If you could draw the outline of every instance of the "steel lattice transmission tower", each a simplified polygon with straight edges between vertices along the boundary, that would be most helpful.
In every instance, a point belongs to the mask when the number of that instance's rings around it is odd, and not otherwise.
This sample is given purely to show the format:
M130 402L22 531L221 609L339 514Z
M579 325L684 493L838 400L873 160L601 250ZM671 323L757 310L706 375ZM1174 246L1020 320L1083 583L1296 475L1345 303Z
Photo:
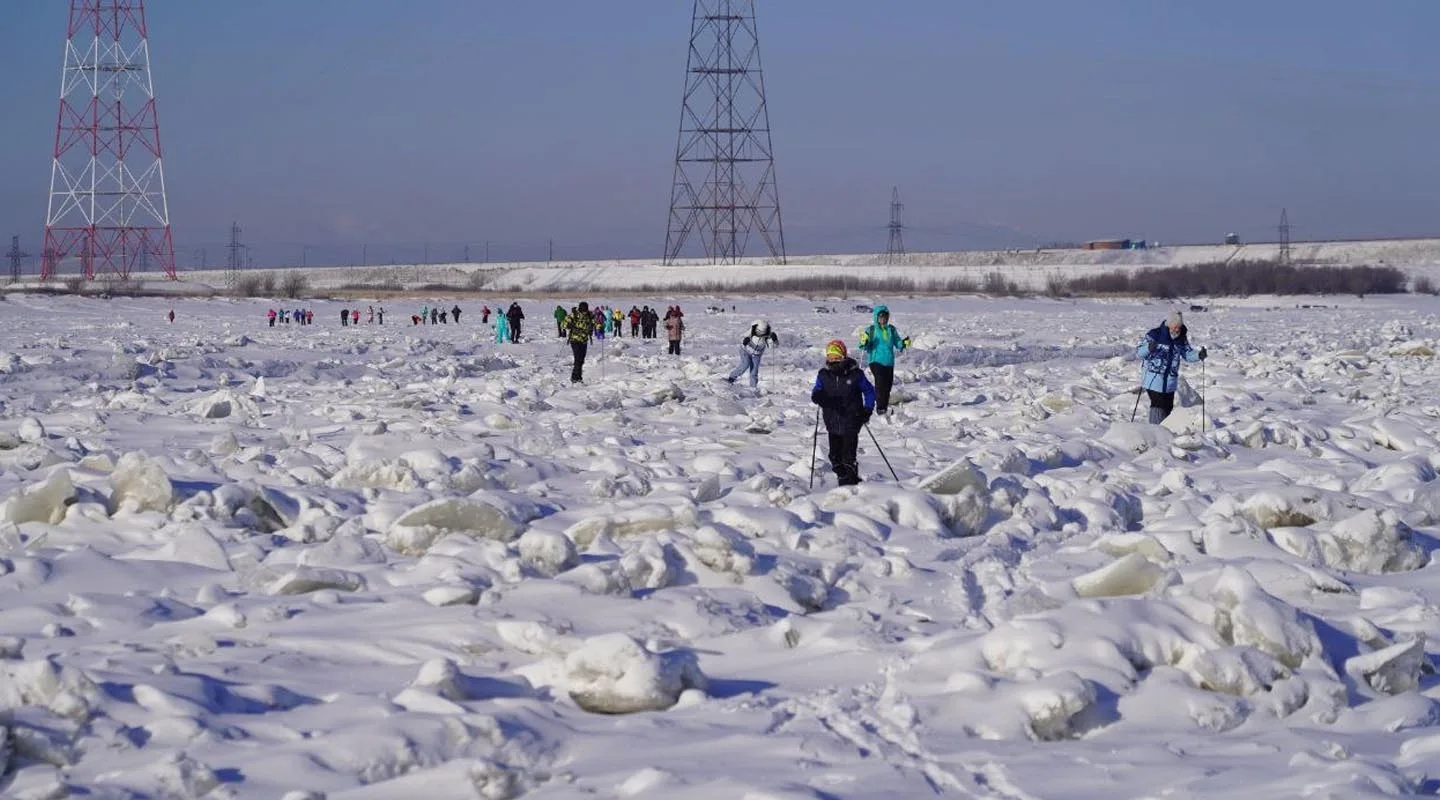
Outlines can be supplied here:
M886 264L895 264L898 260L902 260L906 252L903 237L904 226L902 221L903 207L899 197L898 187L893 187L892 192L892 198L890 208L889 236L886 254Z
M752 232L760 234L771 256L784 264L786 256L754 5L754 0L695 0L664 258L666 265L677 261L692 236L698 237L706 257L713 263L736 263L743 255Z
M1281 221L1278 227L1279 237L1278 263L1283 266L1289 266L1292 260L1291 245L1291 227L1288 220L1288 209L1282 209Z
M239 284L239 273L244 265L245 247L240 240L241 229L237 222L232 222L230 242L227 246L228 254L226 273L227 286L234 288Z
M126 279L134 268L153 265L175 280L175 260L167 205L155 92L149 65L148 37L143 0L71 0L45 237L42 279L54 277L67 257L78 256L83 277L93 280L98 273Z
M30 254L21 250L20 245L20 236L12 236L12 244L10 249L5 255L9 257L11 266L11 281L16 282L21 281L23 262Z

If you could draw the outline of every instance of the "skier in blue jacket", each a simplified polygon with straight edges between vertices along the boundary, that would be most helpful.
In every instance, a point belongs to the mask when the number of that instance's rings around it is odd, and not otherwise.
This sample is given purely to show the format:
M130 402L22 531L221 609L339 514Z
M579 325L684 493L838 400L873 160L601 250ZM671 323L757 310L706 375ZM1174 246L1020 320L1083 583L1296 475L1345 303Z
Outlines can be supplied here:
M898 331L890 322L889 308L884 305L877 305L873 310L872 324L860 332L859 340L860 349L867 353L870 367L874 379L875 395L875 413L883 417L887 414L889 399L893 383L895 356L909 346L910 339L901 337Z
M1188 330L1184 324L1181 312L1175 311L1170 314L1164 324L1149 331L1137 349L1136 355L1143 360L1143 373L1142 388L1147 391L1150 400L1149 423L1156 424L1162 422L1173 410L1175 393L1178 387L1181 360L1193 362L1206 360L1207 348L1194 349L1188 341Z

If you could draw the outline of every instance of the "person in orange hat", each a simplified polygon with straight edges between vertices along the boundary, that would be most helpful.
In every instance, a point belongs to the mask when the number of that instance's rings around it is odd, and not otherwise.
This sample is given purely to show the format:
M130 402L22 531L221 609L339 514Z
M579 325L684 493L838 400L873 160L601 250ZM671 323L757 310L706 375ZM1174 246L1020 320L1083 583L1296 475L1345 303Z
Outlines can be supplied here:
M827 343L825 350L826 365L818 371L811 395L812 402L821 408L828 437L830 463L841 487L861 483L857 461L859 434L871 417L875 403L875 389L853 358L849 358L845 342L837 339Z

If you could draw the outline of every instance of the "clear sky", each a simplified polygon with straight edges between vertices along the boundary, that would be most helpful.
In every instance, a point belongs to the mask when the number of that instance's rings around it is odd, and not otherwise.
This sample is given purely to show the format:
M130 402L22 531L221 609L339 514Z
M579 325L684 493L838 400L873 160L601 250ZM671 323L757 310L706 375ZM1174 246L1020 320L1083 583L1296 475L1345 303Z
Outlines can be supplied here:
M883 251L891 185L901 188L911 251L1032 244L1119 235L1171 241L1215 241L1231 230L1252 241L1271 237L1285 205L1298 238L1440 235L1440 3L1435 0L776 0L758 4L759 24L787 239L792 253ZM177 256L186 264L204 247L216 264L233 218L266 260L298 261L305 242L309 264L354 259L365 242L378 260L432 241L433 258L458 257L461 243L492 241L492 260L543 258L552 237L557 258L659 255L663 245L691 12L690 0L149 0L147 5ZM44 220L68 2L3 0L0 9L0 229L37 251Z

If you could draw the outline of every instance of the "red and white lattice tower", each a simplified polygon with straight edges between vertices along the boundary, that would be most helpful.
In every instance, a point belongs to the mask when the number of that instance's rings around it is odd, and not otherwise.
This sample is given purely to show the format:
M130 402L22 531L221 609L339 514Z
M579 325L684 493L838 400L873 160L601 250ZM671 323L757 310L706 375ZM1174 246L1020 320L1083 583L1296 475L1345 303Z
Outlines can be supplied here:
M42 264L42 280L56 276L64 265L78 262L83 278L94 279L97 275L127 279L135 267L161 269L168 278L176 279L174 253L166 196L154 85L150 74L148 40L143 0L71 0Z

